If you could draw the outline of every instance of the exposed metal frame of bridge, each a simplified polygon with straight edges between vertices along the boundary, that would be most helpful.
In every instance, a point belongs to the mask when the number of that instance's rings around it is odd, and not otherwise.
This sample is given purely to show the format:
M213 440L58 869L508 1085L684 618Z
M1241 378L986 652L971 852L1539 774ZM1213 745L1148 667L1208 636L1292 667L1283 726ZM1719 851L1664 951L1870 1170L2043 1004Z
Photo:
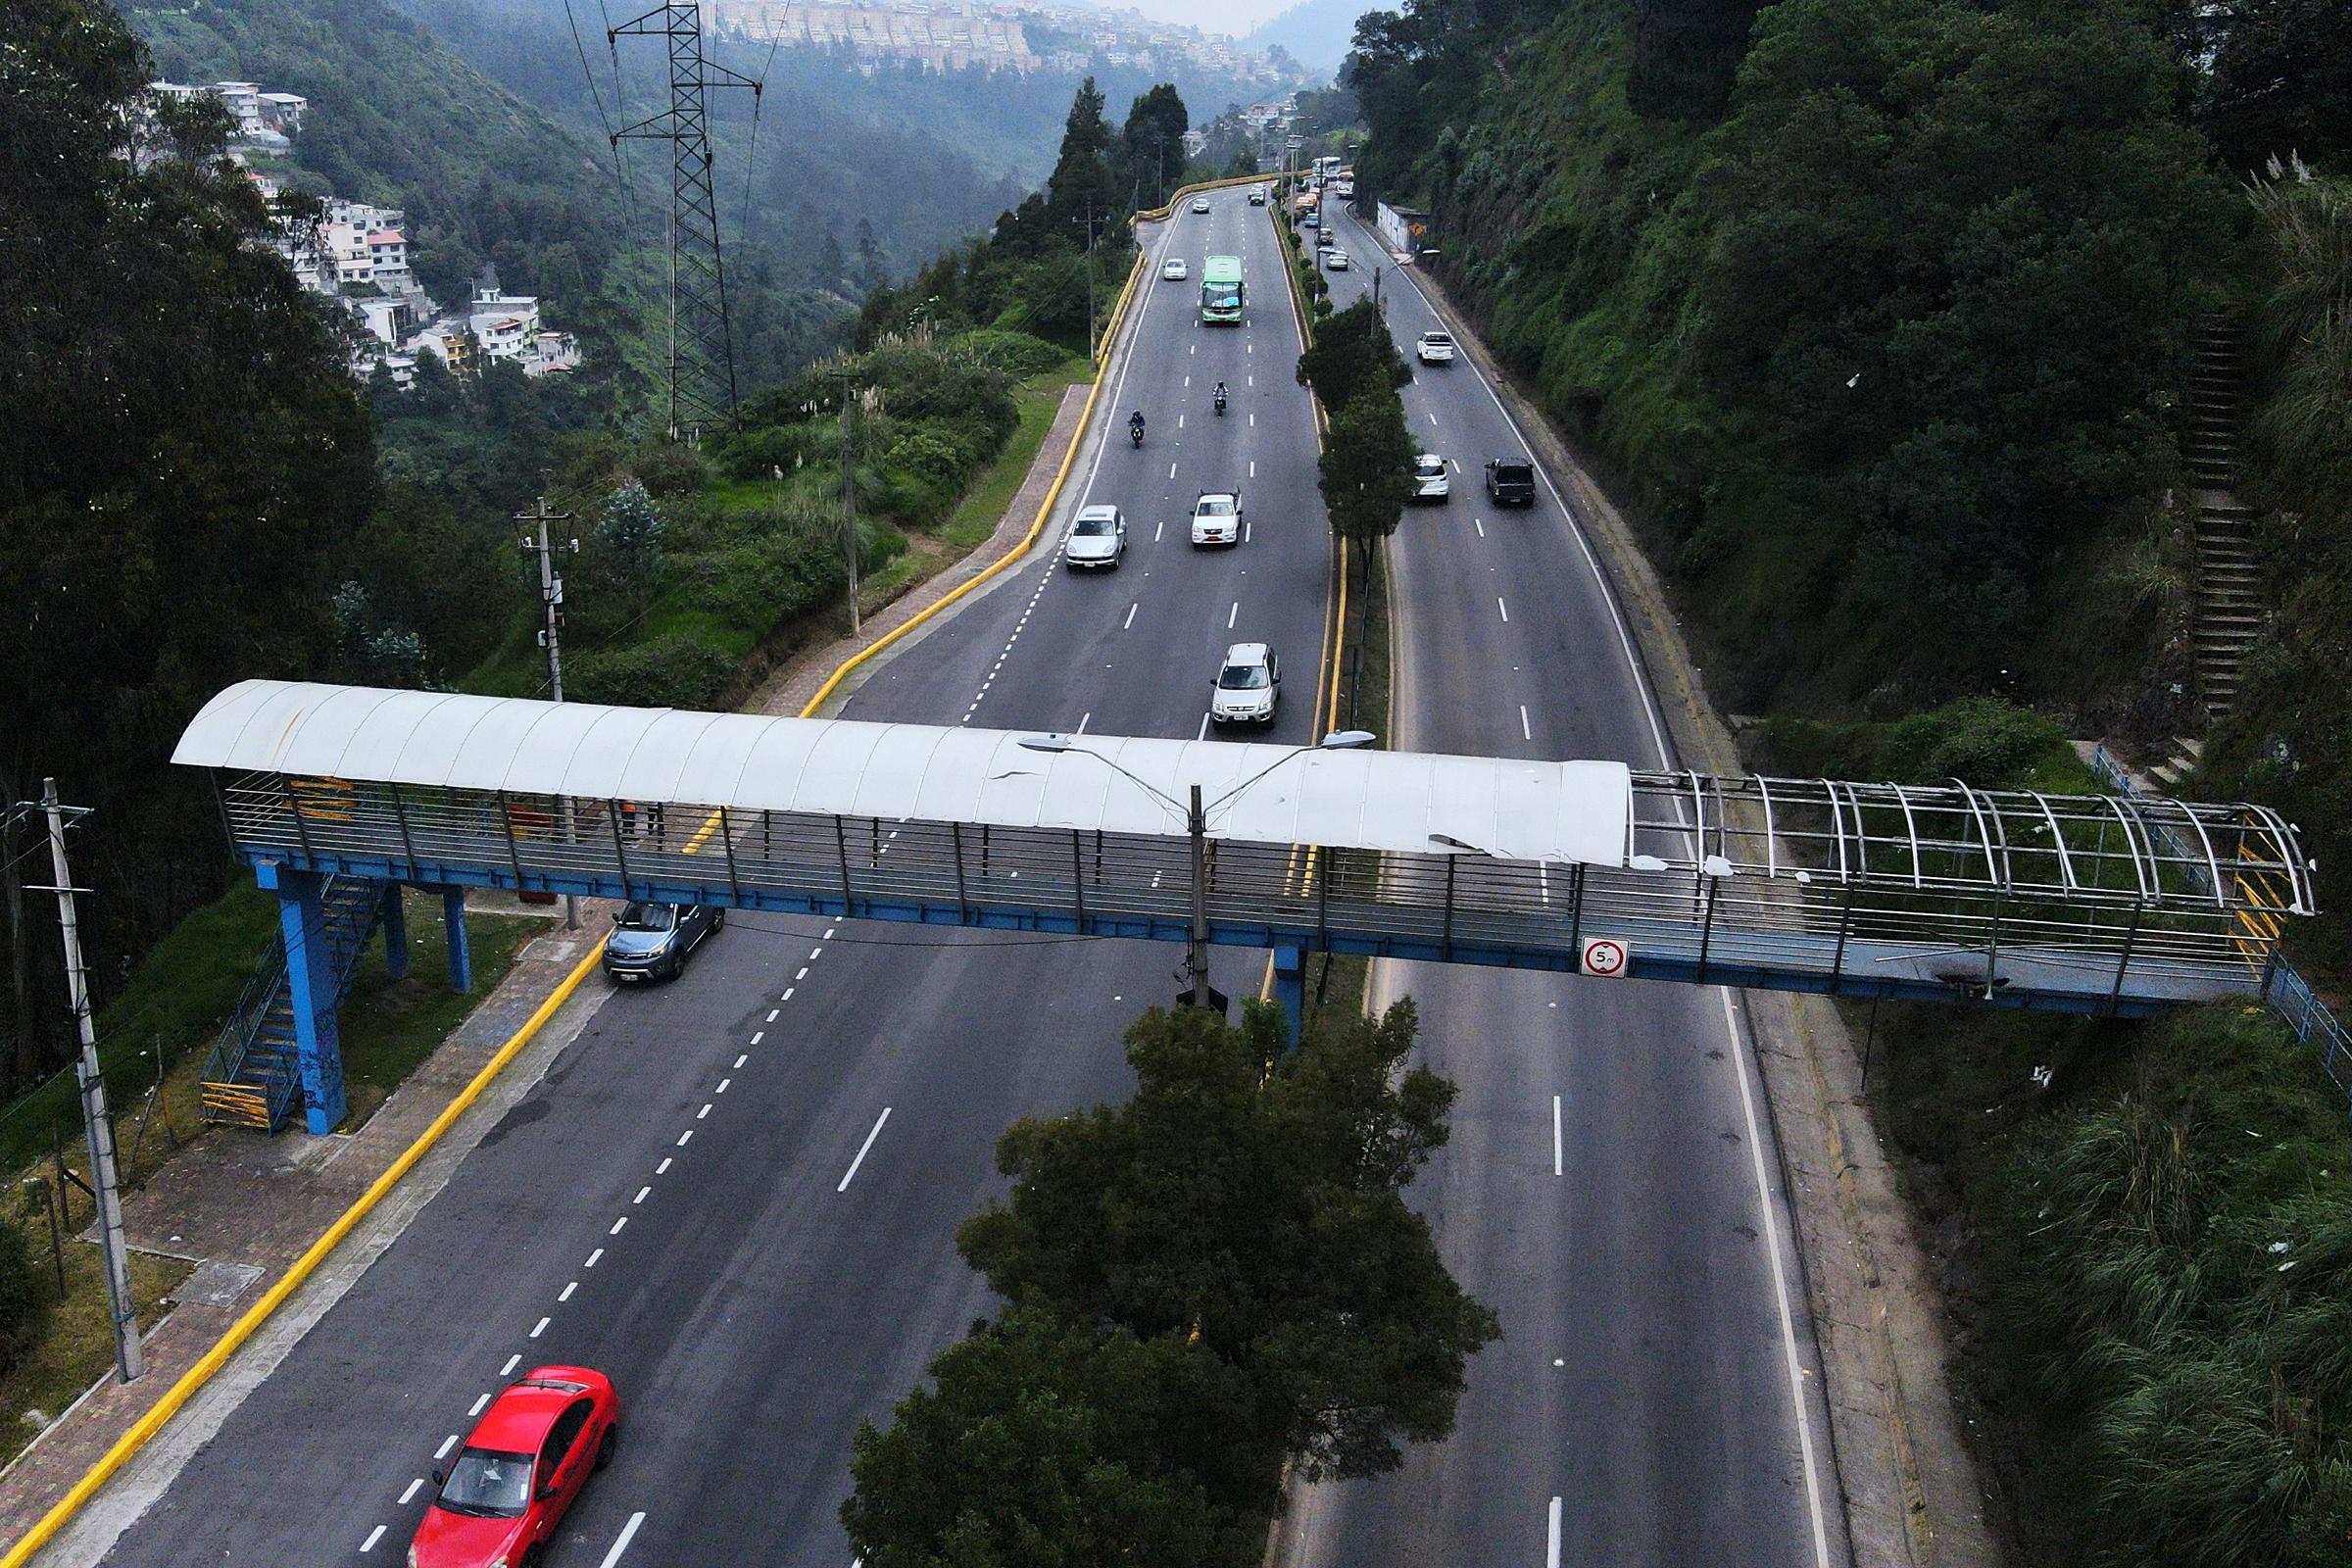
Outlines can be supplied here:
M2263 995L2285 914L2317 907L2294 827L2260 806L1630 770L1619 764L1303 752L1293 768L1280 748L1085 736L1069 744L1090 757L1032 756L1019 736L965 729L705 714L252 681L222 694L192 723L175 760L214 770L232 851L289 898L318 876L700 904L813 915L1172 942L1190 937L1194 864L1183 822L1156 806L1191 779L1231 784L1271 760L1275 784L1208 829L1204 901L1211 943L1272 951L1293 987L1304 954L1323 953L1578 972L1596 938L1621 944L1634 978L2135 1016L2184 1002Z

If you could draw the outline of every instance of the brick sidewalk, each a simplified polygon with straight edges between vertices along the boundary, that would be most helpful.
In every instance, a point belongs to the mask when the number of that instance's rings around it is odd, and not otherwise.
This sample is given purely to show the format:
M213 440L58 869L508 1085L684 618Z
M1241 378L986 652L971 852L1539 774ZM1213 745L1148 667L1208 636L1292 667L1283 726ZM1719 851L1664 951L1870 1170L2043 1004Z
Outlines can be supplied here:
M806 649L792 656L745 705L747 710L767 715L798 716L836 669L858 650L891 633L1011 552L1030 528L1075 434L1093 383L1079 383L1066 388L1053 422L1020 488L1007 507L989 539L963 558L865 619L860 634Z
M555 990L603 933L612 904L583 900L580 931L554 930L528 944L499 986L403 1084L357 1134L317 1137L291 1131L272 1138L241 1130L212 1129L169 1161L122 1204L131 1248L187 1259L196 1265L168 1313L145 1337L149 1372L133 1385L99 1382L0 1475L0 1542L19 1541L407 1149ZM585 988L541 1033L541 1041L567 1039L602 998L602 990ZM470 1118L502 1113L505 1097L489 1094L442 1142L460 1142ZM368 1247L365 1226L340 1246L328 1268ZM509 1066L498 1087L511 1088L526 1067L527 1055Z

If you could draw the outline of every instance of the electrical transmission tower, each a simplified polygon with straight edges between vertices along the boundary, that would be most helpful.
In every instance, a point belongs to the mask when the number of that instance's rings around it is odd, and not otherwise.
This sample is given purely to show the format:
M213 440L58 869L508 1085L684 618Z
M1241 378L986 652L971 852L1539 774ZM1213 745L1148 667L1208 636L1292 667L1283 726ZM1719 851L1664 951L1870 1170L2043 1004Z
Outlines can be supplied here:
M670 141L673 148L673 200L668 239L670 260L668 426L672 440L690 439L707 426L731 426L735 416L736 390L715 192L706 122L707 100L713 89L750 88L758 101L760 83L708 60L704 55L699 3L665 3L609 30L609 49L619 36L650 36L667 39L670 108L612 133L613 144L624 138Z

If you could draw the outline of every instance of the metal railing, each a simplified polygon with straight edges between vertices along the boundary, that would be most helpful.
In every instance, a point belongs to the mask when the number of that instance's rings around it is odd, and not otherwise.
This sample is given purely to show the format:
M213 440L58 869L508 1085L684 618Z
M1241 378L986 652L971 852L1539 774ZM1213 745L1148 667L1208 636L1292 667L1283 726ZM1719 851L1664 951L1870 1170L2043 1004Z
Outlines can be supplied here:
M2280 901L2255 878L2248 891L2252 907L2240 914L2250 938L2265 954L2265 973L2260 995L2299 1040L2316 1048L2323 1072L2352 1103L2352 1034L2318 996L2310 984L2284 956L2278 944L2284 933ZM2127 768L2101 745L2094 748L2090 764L2118 795L2144 804L2164 799L2142 790Z
M2247 938L2238 868L2291 866L2294 846L2249 808L2115 807L2104 797L2067 799L1665 773L1640 775L1626 865L1563 865L1502 859L1435 836L1428 855L1212 840L1204 898L1214 942L1574 970L1590 938L1625 943L1637 975L1859 995L1968 996L2014 1004L2127 1011L2259 991L2274 940ZM755 810L693 803L633 803L255 774L222 781L224 810L238 854L333 873L1011 929L1182 941L1193 896L1185 837ZM2165 831L2180 823L2198 848L2177 852Z

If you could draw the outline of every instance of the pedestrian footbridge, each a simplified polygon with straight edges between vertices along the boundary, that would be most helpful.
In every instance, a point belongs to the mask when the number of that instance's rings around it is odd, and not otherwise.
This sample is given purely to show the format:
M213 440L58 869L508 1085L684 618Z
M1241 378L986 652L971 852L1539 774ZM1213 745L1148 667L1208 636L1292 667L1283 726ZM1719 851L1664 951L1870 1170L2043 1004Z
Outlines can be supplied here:
M2311 876L2292 826L2259 806L1636 770L1615 761L1498 759L707 713L255 680L224 690L188 725L173 760L212 771L232 851L281 895L298 1072L272 1092L272 1121L302 1105L315 1127L343 1113L332 1035L337 954L321 941L332 887L414 885L442 892L456 917L470 887L703 904L831 917L1168 941L1272 950L1279 987L1293 1005L1305 954L1352 954L1662 981L2132 1015L2185 1002L2263 995L2285 915L2315 912Z

